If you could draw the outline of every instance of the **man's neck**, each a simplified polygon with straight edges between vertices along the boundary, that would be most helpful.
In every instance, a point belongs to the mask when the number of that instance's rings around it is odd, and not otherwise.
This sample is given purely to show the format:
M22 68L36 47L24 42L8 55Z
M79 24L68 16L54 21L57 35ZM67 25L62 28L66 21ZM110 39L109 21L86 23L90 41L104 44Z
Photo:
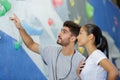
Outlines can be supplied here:
M74 46L62 46L62 54L66 56L68 56L73 55L75 51Z

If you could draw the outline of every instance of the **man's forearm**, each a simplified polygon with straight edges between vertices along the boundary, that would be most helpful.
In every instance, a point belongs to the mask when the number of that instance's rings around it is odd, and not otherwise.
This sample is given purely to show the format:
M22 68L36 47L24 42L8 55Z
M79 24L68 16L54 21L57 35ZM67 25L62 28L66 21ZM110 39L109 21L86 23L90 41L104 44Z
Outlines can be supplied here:
M23 40L26 46L29 48L32 46L30 45L34 43L34 41L33 40L21 26L19 29L18 27L18 29Z

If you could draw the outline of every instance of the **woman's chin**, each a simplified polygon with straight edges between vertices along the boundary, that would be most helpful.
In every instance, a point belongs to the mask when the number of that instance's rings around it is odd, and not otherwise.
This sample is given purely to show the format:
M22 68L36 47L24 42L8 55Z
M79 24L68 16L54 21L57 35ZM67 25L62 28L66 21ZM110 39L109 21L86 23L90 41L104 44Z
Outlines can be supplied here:
M81 47L82 45L78 43L78 46Z

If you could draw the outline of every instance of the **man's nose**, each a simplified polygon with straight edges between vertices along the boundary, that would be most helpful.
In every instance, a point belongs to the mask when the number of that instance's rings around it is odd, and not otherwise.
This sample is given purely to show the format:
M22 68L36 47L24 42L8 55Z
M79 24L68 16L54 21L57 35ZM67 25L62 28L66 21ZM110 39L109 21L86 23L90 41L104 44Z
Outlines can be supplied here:
M59 32L59 37L62 33L63 32Z

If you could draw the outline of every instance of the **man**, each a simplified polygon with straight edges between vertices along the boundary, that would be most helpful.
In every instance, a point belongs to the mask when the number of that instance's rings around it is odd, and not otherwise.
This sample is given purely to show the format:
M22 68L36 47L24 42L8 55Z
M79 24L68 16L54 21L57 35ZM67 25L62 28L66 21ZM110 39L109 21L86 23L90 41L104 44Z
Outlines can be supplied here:
M48 79L51 80L76 80L80 78L77 75L77 67L79 66L79 62L84 59L85 59L84 56L83 56L76 50L75 50L74 46L75 48L75 44L77 41L77 37L79 33L80 27L80 26L71 21L66 21L63 25L63 29L62 27L61 31L58 36L57 43L58 44L62 46L44 46L37 44L39 43L34 42L32 38L28 35L21 25L19 18L14 14L14 17L10 17L10 21L11 19L14 23L16 27L19 31L22 38L26 46L31 50L41 55L43 60L46 64L48 67Z

